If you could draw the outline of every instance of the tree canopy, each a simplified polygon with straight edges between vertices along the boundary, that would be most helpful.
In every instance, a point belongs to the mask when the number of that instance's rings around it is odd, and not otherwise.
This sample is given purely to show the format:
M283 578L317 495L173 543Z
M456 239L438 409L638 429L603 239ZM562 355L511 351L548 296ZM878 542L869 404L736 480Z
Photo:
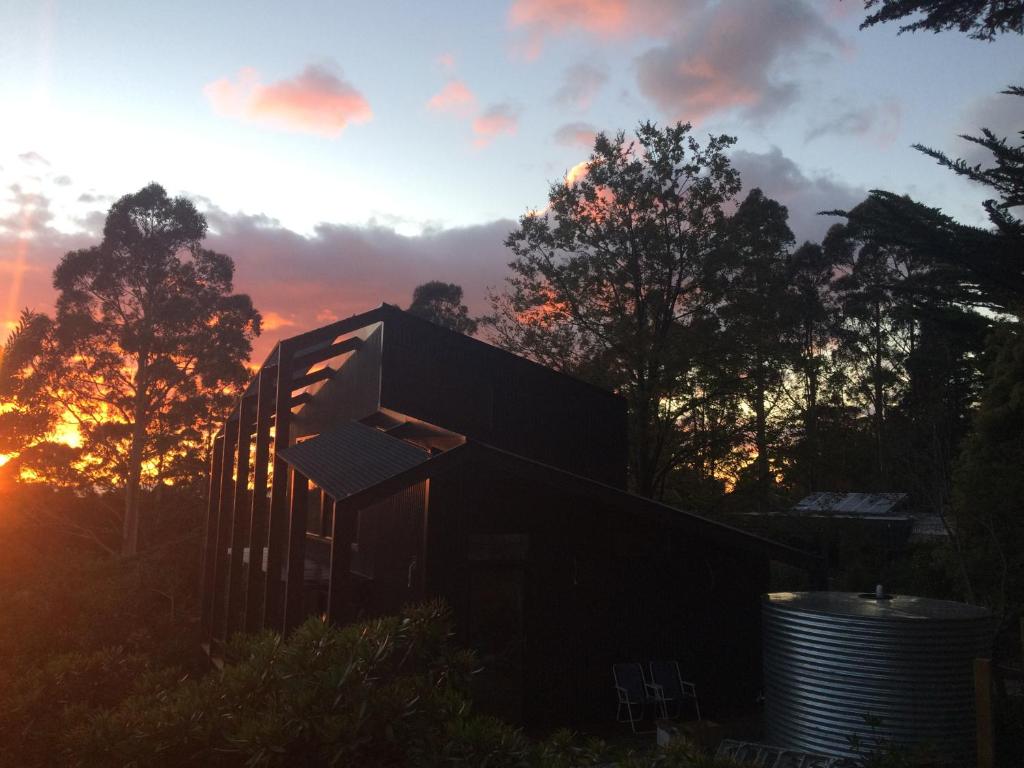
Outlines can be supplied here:
M739 177L725 153L735 140L728 136L711 136L703 146L691 135L691 125L680 123L662 128L643 122L631 142L622 132L613 137L598 134L583 177L551 184L546 210L525 214L506 242L514 256L505 292L492 297L493 313L487 322L499 343L514 351L613 388L625 396L631 409L631 473L638 492L658 495L668 473L679 462L676 421L693 406L692 378L709 335L702 332L712 299L710 270L727 204L739 190Z
M408 311L410 313L460 333L471 335L476 332L479 323L469 315L468 309L463 303L463 288L456 284L437 281L430 281L416 287Z
M18 452L40 443L58 423L72 426L81 441L81 466L85 483L124 491L123 553L133 555L138 546L140 484L183 481L198 477L214 417L222 414L232 393L248 376L245 366L261 321L248 296L233 293L233 262L229 257L201 247L208 228L204 217L187 198L170 198L161 186L152 184L115 202L107 216L101 244L67 253L54 271L54 285L58 292L56 318L27 313L5 349L2 386L15 403L13 414L25 424L33 418L35 429L20 429Z
M881 23L906 20L911 17L920 17L901 26L899 32L930 31L934 33L949 30L958 30L975 39L991 41L999 34L1007 32L1024 33L1024 5L1018 0L865 0L864 5L867 11L874 9L861 25L862 29Z

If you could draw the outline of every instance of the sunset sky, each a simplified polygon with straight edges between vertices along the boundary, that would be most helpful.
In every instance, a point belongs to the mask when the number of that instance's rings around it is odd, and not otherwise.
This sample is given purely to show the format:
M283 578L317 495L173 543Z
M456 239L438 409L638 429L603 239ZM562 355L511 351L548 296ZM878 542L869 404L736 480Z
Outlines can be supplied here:
M733 156L747 187L758 186L790 207L791 223L799 238L820 238L831 221L813 215L820 209L852 206L872 187L905 193L969 222L983 223L979 202L985 196L908 147L917 142L983 161L955 135L986 125L1006 135L1024 125L1021 100L996 94L1008 84L1024 82L1024 41L1014 34L984 44L955 33L902 35L892 25L858 32L864 5L854 0L486 0L463 2L209 2L8 2L0 5L0 333L24 306L52 312L51 270L65 250L96 242L111 201L154 180L200 203L214 230L209 244L236 259L238 289L251 293L267 321L257 357L276 339L387 301L406 305L414 285L433 278L462 283L472 310L483 311L486 286L501 284L509 257L501 243L519 215L545 203L547 187L586 157L595 131L632 130L640 120L691 120L699 136L723 131L739 137Z

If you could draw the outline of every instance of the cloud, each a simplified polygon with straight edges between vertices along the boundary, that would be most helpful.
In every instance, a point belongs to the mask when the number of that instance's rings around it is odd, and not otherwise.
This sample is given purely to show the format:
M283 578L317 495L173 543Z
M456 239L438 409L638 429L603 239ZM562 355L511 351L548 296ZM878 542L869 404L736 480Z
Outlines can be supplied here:
M477 100L472 91L460 80L451 80L442 89L428 100L427 106L431 111L452 113L462 116L468 116L476 110Z
M757 186L768 196L786 205L790 215L789 224L799 243L804 240L821 241L830 226L839 222L835 217L817 216L818 211L834 209L849 209L865 199L867 195L866 189L846 184L826 175L806 175L795 162L776 147L765 153L756 153L738 150L732 154L733 165L741 172L744 194Z
M682 0L515 0L509 9L508 22L511 27L521 32L524 36L519 49L529 59L539 55L547 38L579 32L604 40L609 40L641 34L657 35L665 23L686 8Z
M891 100L873 105L846 109L813 125L805 135L805 142L810 142L818 138L831 135L842 136L854 136L874 138L880 146L890 146L900 131L902 120L902 108L898 102Z
M372 119L372 109L361 93L339 75L322 66L311 65L295 77L264 85L256 71L250 68L242 68L234 81L222 78L206 85L203 90L215 111L221 114L253 122L268 124L279 128L329 137L338 137L350 123L363 123Z
M485 147L496 137L503 134L512 135L517 132L519 109L508 103L496 103L482 110L475 94L462 80L452 77L441 90L434 94L426 103L427 108L433 112L451 114L468 121L474 136L473 146L479 149ZM454 75L454 58L449 63Z
M495 138L501 135L514 135L518 128L518 110L506 103L499 103L489 107L474 119L472 123L472 129L475 136L474 145L479 148L487 145Z
M72 180L70 176L66 175L59 175L53 178L53 183L58 186L69 186L72 184Z
M582 122L571 122L559 126L554 133L554 139L557 143L565 146L580 147L590 150L593 146L597 131L595 127L588 123Z
M571 66L565 71L562 84L553 97L555 102L578 110L584 110L589 109L594 97L607 81L608 77L604 71L590 64L584 63L578 63Z
M89 237L83 233L70 235L56 230L52 225L54 218L51 201L44 193L32 191L17 183L8 186L0 198L0 344L5 340L5 331L14 327L21 310L26 307L39 311L52 312L55 295L52 286L52 271L67 251L89 245Z
M262 313L262 317L263 321L262 326L265 331L271 332L283 328L295 326L295 321L289 317L284 316L278 312L273 310L268 310Z
M565 181L566 186L571 186L588 174L589 170L589 161L585 160L575 164L566 174L564 182Z
M50 225L54 218L49 199L43 193L27 191L20 183L13 183L8 188L9 195L5 212L0 212L0 230L4 230L20 238L34 238L44 234L50 229Z
M29 151L18 155L18 159L27 165L34 166L41 166L50 167L50 162L45 157L34 151Z
M981 136L981 128L989 128L997 138L1008 138L1011 146L1018 143L1019 133L1024 125L1024 97L996 93L976 100L970 104L961 114L957 122L958 127L957 135ZM970 164L992 165L993 157L988 150L974 143L955 138L943 136L942 140L951 156L961 158ZM1024 76L1018 76L1016 81L1023 80Z
M323 223L309 237L290 231L267 217L228 213L213 208L206 213L216 234L207 239L209 246L234 258L236 265L236 290L249 293L264 317L286 317L293 325L266 328L253 359L262 359L276 340L374 307L384 302L407 306L415 286L434 279L462 284L470 311L476 314L487 310L486 288L500 284L506 275L509 256L502 242L516 224L510 220L499 220L482 225L433 231L407 238L386 227L368 227Z
M454 73L456 66L456 58L454 54L450 52L441 53L437 58L437 62L445 73Z
M212 229L204 245L231 256L236 263L235 290L250 294L264 317L264 334L256 343L253 359L261 362L277 340L374 307L384 302L407 306L415 286L433 279L462 284L471 313L479 314L487 310L486 289L504 281L510 257L503 242L516 223L505 218L476 226L430 230L418 236L403 236L388 226L356 226L322 223L308 236L291 231L268 216L228 213L209 202L202 206ZM52 206L48 197L8 187L0 197L0 294L0 344L5 330L24 306L52 314L56 296L51 283L53 269L67 251L99 243L100 231L66 234L51 228L48 215L17 218L21 207L49 212ZM106 211L94 210L92 214L102 222ZM6 228L7 219L17 223L17 231Z
M672 119L699 122L717 113L735 110L748 119L765 118L788 106L796 99L798 88L795 82L786 79L781 64L811 50L835 51L844 45L838 35L805 0L778 0L750 3L745 0L721 0L679 27L667 43L653 48L638 57L636 63L639 90Z

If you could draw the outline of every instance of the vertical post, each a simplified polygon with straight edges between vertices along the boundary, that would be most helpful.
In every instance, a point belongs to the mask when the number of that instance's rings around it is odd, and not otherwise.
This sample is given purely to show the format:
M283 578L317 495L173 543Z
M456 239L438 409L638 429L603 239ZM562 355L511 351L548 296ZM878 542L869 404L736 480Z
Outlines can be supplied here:
M417 588L416 597L419 601L425 599L427 591L427 567L429 520L430 492L431 486L429 478L424 481L423 505L420 538L417 557L416 576L416 582Z
M289 521L287 563L285 586L285 600L282 633L286 634L299 625L305 617L304 610L305 549L309 498L309 480L297 470L291 470L291 499Z
M237 453L231 528L231 543L232 551L229 568L226 616L226 637L243 628L244 589L245 585L244 570L244 548L251 543L246 540L246 530L249 517L248 481L249 475L252 422L254 416L255 402L253 396L243 396L238 407L239 428L237 434ZM252 558L250 545L250 563Z
M268 525L267 515L268 511L267 498L269 452L270 446L270 423L274 401L274 388L273 369L263 368L258 374L255 448L253 474L254 481L249 528L250 556L246 590L244 627L246 632L255 632L262 628L265 579L263 568L263 551L266 544Z
M217 549L217 537L224 436L220 433L212 440L207 517L201 577L201 588L202 606L201 621L202 637L205 639L210 637L214 586L214 568Z
M281 573L288 531L287 486L289 473L287 464L278 454L289 446L292 384L292 358L295 351L285 342L281 342L278 348L277 381L275 395L275 427L272 487L267 542L267 571L265 576L264 627L277 629L282 627L284 614L284 593Z
M352 601L351 556L351 547L356 535L358 511L350 506L340 505L334 502L328 595L328 621L339 626L351 618L350 606Z
M223 442L221 483L220 487L216 551L214 561L213 592L211 619L211 652L213 648L213 640L225 639L224 628L226 588L226 579L228 570L227 551L230 539L231 510L233 505L232 488L238 425L237 419L230 419L225 425Z
M993 768L994 762L994 741L992 711L992 691L991 660L986 658L979 658L974 660L975 706L976 710L977 737L977 768Z
M327 494L325 490L321 489L320 494L320 524L318 533L323 536L331 536L333 528L333 516L334 502L332 498Z

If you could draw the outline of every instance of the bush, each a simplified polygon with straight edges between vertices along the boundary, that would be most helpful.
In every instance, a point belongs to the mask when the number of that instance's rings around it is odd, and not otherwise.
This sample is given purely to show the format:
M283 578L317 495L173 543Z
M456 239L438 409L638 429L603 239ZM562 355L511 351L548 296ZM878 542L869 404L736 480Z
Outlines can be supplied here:
M514 755L525 752L525 742L517 731L496 722L470 716L467 694L473 656L452 646L449 611L437 603L407 610L403 615L339 629L312 618L285 640L271 633L233 639L223 673L157 687L131 697L118 706L91 717L69 735L68 750L81 764L166 766L194 764L233 766L320 765L426 766L457 763L501 766L521 764Z
M114 647L90 653L75 652L58 655L40 667L29 666L17 674L0 675L0 743L4 748L0 753L0 764L24 766L53 764L55 745L60 744L66 733L92 710L118 705L133 689L139 678L149 671L148 658Z

